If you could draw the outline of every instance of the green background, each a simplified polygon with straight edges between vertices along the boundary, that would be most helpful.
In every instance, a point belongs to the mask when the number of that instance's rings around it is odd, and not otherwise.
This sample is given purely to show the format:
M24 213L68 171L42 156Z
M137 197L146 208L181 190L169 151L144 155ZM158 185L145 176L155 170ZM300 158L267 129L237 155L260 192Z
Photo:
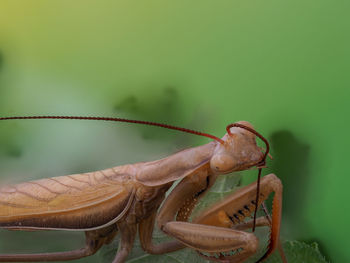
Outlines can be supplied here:
M275 0L189 1L136 1L0 0L0 114L4 116L13 115L91 115L118 116L165 122L206 131L221 136L225 131L225 125L240 120L248 120L271 141L274 160L269 162L270 170L276 173L284 183L284 210L282 238L318 242L322 253L332 262L350 262L348 240L350 216L349 207L349 133L350 5L350 1L310 0L279 1ZM0 176L3 183L95 170L122 164L156 159L182 148L207 142L207 140L141 127L91 122L50 121L1 122L0 135ZM80 234L52 233L37 233L31 234L39 243L29 241L27 233L0 231L0 252L42 250L50 240L53 250L79 246ZM255 172L244 176L246 183L255 180ZM67 239L59 243L57 236ZM95 262L88 258L80 262Z

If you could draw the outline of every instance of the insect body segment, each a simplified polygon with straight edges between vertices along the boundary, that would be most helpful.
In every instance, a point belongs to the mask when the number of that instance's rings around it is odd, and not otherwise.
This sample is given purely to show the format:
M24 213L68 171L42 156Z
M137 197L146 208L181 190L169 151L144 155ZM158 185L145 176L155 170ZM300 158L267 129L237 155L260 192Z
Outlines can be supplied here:
M255 136L260 136L247 121L228 126L228 132L222 139L209 135L214 141L204 145L188 149L156 161L125 165L91 173L72 175L43 179L0 188L0 228L22 230L56 229L75 231L86 231L86 246L82 249L64 252L29 254L0 254L0 262L66 261L92 255L102 246L111 242L118 232L121 236L121 243L113 263L121 263L125 261L132 247L138 229L142 248L147 252L153 254L168 253L188 246L209 260L223 262L242 262L254 254L258 245L258 241L254 234L244 231L253 225L242 221L247 217L266 199L271 192L275 192L274 207L271 224L260 218L256 220L256 226L271 226L271 245L263 258L269 257L279 242L279 231L281 219L282 189L280 182L274 174L264 177L261 181L261 191L253 184L241 189L215 205L192 221L188 222L193 209L197 203L208 191L220 175L247 169L264 163L268 150L264 154L257 145ZM171 241L153 245L152 236L155 223L163 232L175 238ZM72 119L120 121L143 124L147 122L114 118L78 117L64 117L64 119ZM58 116L41 116L37 117L5 117L0 120L40 118L61 118ZM176 180L181 180L166 199L165 194ZM175 129L206 136L199 132L176 127ZM175 126L163 125L156 125L168 128ZM260 193L259 198L255 198L256 192Z

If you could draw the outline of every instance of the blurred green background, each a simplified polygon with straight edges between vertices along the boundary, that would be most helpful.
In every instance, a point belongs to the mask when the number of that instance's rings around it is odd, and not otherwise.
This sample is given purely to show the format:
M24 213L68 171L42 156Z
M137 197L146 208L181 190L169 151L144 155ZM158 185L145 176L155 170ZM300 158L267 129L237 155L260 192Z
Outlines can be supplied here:
M0 115L89 115L118 116L165 122L209 132L221 136L225 131L225 125L240 120L248 120L271 141L274 160L269 162L270 170L278 175L284 182L284 206L282 239L318 242L322 252L330 262L350 262L348 242L350 216L348 200L350 180L348 174L350 73L350 2L345 0L245 1L240 0L164 1L159 0L137 1L0 0ZM206 139L143 127L132 127L122 124L70 121L24 121L0 123L0 183L14 182L94 170L123 164L157 159L179 149L206 143ZM19 233L0 231L0 252L22 251L27 252L42 251L47 245L55 250L79 247L82 235L73 233ZM255 180L256 173L250 173L243 177L245 183ZM80 261L97 262L98 255Z

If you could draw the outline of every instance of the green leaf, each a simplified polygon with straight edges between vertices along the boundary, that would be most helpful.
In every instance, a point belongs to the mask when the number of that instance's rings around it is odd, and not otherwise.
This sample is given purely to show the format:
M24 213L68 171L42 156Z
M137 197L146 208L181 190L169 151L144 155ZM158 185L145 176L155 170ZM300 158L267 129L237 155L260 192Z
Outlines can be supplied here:
M289 263L328 263L324 256L320 253L318 245L316 242L309 244L303 242L295 241L287 241L282 244ZM268 258L264 263L280 263L281 261L279 254L276 252Z

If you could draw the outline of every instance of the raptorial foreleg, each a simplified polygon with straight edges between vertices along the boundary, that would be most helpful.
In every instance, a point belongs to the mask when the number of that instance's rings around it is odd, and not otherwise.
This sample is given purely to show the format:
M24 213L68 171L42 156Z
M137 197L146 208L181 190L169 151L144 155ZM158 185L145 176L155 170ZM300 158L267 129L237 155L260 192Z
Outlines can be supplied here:
M273 207L271 223L271 234L269 248L265 254L260 260L261 262L265 259L278 247L282 210L282 185L280 180L273 173L261 178L260 193L257 205L256 202L256 182L240 189L227 197L222 201L216 204L192 221L199 224L203 224L228 228L244 229L247 225L252 223L252 221L248 222L244 222L244 219L252 214L256 205L260 206L268 197L273 192L275 193L273 201ZM270 223L264 220L263 224L270 224Z
M275 194L273 204L273 208L270 243L268 250L262 258L261 261L268 257L275 249L278 245L279 241L279 232L281 219L282 199L282 185L279 179L275 175L271 174L262 178L261 183L261 190L257 204L256 201L256 184L254 183L240 189L194 219L192 223L171 221L162 222L161 227L163 231L169 235L174 237L187 246L200 251L200 254L207 253L220 253L215 256L206 254L206 257L211 260L223 262L241 262L253 255L258 247L258 241L254 234L238 230L233 227L244 224L244 219L253 213L256 205L260 205L273 191ZM264 225L269 223L262 219Z

